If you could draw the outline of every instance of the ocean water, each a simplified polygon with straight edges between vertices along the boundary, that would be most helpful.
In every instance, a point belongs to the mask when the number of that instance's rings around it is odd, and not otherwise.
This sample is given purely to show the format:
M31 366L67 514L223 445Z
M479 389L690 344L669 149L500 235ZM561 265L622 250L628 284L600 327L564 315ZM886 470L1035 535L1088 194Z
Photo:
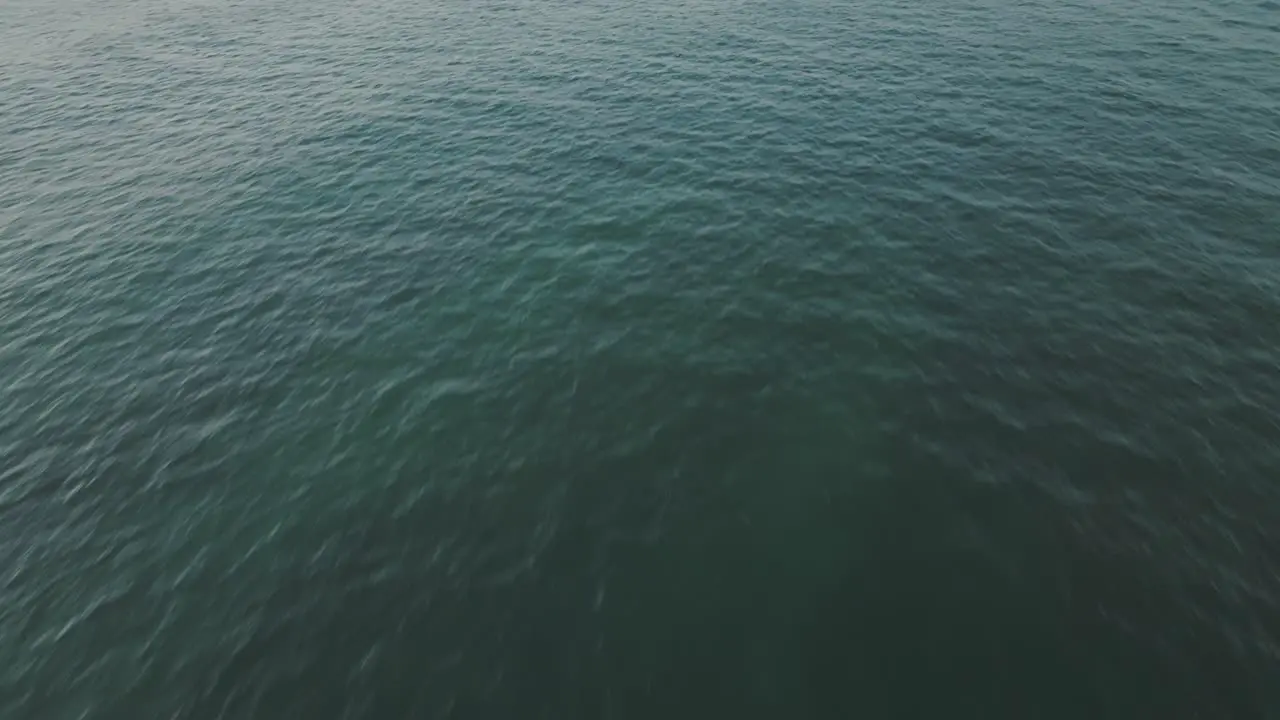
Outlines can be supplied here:
M439 718L1280 718L1280 4L1250 0L865 0L354 0L6 0L0 7L0 716L8 720L329 720Z

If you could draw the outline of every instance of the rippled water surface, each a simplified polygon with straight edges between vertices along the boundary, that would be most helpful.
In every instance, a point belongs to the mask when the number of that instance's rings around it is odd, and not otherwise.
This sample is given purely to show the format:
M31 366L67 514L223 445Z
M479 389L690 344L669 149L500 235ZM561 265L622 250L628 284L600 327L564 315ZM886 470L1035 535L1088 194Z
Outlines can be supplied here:
M432 718L1280 718L1280 4L1250 0L865 0L356 0L6 0L0 7L0 717L16 720L330 720Z

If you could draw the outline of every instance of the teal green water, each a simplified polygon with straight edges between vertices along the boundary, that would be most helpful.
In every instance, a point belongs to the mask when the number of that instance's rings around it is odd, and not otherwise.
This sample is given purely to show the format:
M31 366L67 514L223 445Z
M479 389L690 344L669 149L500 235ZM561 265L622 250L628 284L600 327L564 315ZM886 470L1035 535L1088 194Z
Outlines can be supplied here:
M0 6L0 717L16 720L329 720L435 718L1280 718L1280 4L1250 0L1084 1L579 0L225 0L11 0Z

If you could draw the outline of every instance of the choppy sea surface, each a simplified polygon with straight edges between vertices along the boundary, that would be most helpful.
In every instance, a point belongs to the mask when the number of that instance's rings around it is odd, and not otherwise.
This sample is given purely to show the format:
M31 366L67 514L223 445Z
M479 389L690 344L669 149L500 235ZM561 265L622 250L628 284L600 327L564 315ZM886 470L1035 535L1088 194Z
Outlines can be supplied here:
M10 720L293 720L579 718L1280 718L1280 3L1249 0L679 0L5 0L0 6L0 716Z

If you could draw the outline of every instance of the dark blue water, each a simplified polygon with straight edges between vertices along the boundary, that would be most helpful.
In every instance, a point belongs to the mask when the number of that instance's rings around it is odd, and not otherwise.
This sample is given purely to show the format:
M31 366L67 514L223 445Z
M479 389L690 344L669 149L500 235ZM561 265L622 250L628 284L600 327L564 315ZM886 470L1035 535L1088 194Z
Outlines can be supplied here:
M436 718L1280 718L1280 6L1274 2L902 0L668 1L9 0L0 7L0 717L16 720L330 720Z

